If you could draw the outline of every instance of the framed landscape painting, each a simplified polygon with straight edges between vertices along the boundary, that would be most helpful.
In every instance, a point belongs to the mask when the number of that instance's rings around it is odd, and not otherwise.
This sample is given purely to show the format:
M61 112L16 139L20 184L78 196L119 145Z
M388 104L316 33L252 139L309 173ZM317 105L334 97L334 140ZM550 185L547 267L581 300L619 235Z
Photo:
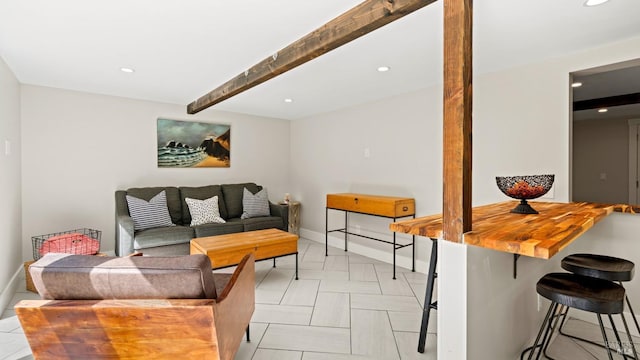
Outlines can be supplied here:
M230 125L199 122L192 122L158 118L157 123L157 159L158 167L167 168L225 167L230 167Z

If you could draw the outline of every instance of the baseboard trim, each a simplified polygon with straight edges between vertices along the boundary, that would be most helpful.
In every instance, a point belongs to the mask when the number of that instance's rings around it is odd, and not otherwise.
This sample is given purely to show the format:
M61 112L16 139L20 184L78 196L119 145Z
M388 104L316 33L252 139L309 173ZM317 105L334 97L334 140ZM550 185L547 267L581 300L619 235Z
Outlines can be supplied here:
M20 275L24 267L21 265L14 274L0 295L0 315L4 312L11 301L14 295L18 288L21 277Z
M349 252L364 256L390 264L393 264L393 254L392 245L389 245L389 252L373 248L354 242L349 242ZM320 243L323 245L325 244L325 234L307 229L301 228L300 231L300 237ZM401 255L396 255L396 266L411 270L412 260L410 257ZM344 249L344 239L329 235L328 239L329 245L340 249ZM416 272L427 274L428 270L428 261L423 261L416 258Z

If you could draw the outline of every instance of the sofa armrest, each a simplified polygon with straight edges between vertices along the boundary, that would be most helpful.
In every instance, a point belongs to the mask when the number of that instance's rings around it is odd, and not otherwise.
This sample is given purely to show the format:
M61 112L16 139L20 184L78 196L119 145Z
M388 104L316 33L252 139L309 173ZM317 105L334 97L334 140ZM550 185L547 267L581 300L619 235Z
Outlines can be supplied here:
M274 216L281 217L283 221L283 228L280 230L287 231L288 231L289 223L289 209L287 205L281 205L270 202L269 204L270 212L271 216Z
M134 228L133 219L129 216L118 216L116 219L116 237L115 252L117 256L126 256L134 253Z
M117 256L125 256L134 253L134 228L133 219L130 217L126 200L126 192L119 190L115 192L115 233L116 237L115 252Z

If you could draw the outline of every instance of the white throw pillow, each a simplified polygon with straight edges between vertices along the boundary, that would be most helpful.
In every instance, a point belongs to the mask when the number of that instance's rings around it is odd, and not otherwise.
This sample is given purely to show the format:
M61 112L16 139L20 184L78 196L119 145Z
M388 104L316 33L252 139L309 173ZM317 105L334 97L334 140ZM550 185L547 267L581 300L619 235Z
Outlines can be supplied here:
M147 202L147 201L126 194L126 200L128 205L130 216L132 217L134 224L134 230L142 230L156 227L175 226L172 222L168 209L165 190L163 190Z
M270 216L269 202L268 199L267 190L264 188L255 194L253 194L248 190L244 187L243 194L243 212L240 219L246 219L255 217Z
M208 199L202 200L188 198L184 198L189 208L192 220L190 225L194 226L211 223L223 223L227 222L220 216L218 201L218 196L214 196Z

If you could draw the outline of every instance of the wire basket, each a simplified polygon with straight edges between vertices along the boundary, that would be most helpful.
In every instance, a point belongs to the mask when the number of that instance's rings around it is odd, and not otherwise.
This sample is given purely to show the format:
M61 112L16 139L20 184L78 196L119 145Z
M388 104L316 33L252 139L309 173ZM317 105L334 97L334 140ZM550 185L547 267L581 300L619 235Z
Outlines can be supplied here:
M32 237L33 255L34 260L38 260L47 253L61 253L87 255L94 255L100 252L101 231L87 228L82 228Z

